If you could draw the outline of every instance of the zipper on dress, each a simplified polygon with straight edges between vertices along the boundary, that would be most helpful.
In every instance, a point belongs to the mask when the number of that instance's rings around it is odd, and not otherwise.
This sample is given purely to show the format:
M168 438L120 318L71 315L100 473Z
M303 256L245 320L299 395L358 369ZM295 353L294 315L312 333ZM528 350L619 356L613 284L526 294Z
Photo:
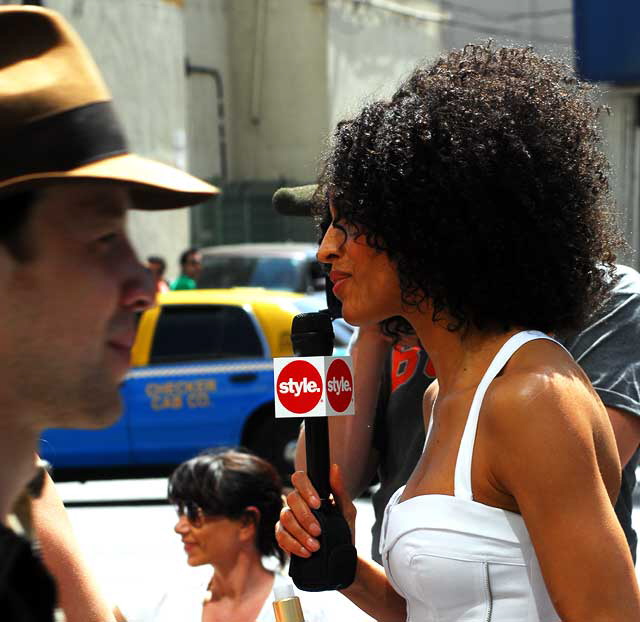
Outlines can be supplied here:
M493 598L491 590L490 580L489 573L489 565L486 561L482 563L483 568L485 588L485 594L487 601L487 607L485 619L485 622L491 622L492 618L493 604Z

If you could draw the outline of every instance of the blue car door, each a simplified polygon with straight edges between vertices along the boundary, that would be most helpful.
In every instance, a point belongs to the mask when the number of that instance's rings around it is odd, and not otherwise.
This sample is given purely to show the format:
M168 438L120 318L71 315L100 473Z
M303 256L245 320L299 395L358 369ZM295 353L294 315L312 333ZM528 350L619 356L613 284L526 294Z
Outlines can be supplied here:
M149 366L134 369L129 375L123 390L130 433L133 462L137 464L151 464L179 462L208 447L223 445L234 445L240 442L243 425L250 414L262 405L273 400L272 362L268 355L268 348L258 324L250 312L241 306L205 304L191 305L166 305L161 310L151 347Z

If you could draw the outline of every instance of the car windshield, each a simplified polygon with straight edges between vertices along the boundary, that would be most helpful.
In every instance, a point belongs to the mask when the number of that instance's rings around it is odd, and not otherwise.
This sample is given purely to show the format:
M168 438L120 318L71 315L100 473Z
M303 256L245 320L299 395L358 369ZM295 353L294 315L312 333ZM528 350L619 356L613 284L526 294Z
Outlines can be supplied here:
M302 259L286 257L255 257L233 256L208 256L204 255L202 272L198 282L199 288L225 288L238 286L259 287L289 291L298 291L301 286L301 271L304 263Z

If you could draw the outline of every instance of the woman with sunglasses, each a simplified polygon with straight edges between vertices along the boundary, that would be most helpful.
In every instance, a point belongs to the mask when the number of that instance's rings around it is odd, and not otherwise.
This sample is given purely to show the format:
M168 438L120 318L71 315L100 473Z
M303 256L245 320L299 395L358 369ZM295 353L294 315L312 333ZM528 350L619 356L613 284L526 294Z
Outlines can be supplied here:
M281 479L272 465L261 458L242 450L226 449L205 452L179 465L168 480L168 500L176 508L177 520L174 529L182 541L189 567L202 567L203 572L176 584L153 602L142 602L144 597L137 599L143 606L138 613L135 606L126 611L122 603L116 613L118 621L135 622L271 622L275 620L272 604L274 587L291 581L281 572L287 557L275 541L275 526L283 505ZM300 598L307 622L319 622L338 619L345 614L343 599L305 594ZM370 620L350 604L351 620Z

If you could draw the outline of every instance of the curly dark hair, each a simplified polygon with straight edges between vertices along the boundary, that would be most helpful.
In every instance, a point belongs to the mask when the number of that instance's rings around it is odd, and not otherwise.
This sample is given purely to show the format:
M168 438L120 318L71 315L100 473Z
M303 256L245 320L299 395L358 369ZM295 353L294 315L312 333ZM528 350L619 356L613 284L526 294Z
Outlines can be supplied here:
M583 326L590 313L606 296L615 258L613 249L624 243L614 223L609 189L607 160L599 147L598 110L591 87L577 80L564 63L537 55L531 48L494 48L490 45L469 45L440 58L431 66L417 68L388 101L376 101L365 106L355 119L339 122L322 171L315 200L319 214L325 216L330 196L339 218L357 227L371 246L387 252L398 269L404 305L418 308L427 298L434 308L434 321L446 315L450 331L474 327L481 330L508 330L516 327L535 328L549 333Z
M196 503L207 516L224 516L231 519L239 519L245 515L247 506L255 506L260 512L260 518L256 526L257 537L256 545L262 556L275 556L282 566L286 559L285 553L278 545L275 538L275 526L283 505L283 493L282 482L275 468L267 461L243 449L220 448L215 450L208 450L179 465L171 475L168 484L168 498L170 503L177 504Z

